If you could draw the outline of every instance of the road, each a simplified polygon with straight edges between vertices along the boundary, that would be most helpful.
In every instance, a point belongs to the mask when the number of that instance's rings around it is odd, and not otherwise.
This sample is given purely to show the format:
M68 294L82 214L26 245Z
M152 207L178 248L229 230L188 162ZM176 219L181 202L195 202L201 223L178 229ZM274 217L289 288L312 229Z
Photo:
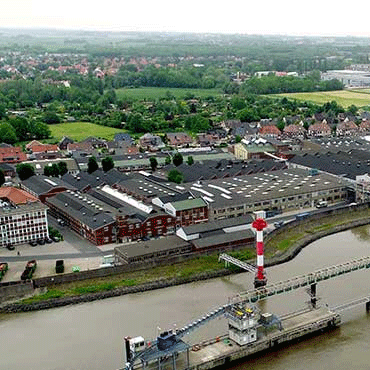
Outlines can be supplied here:
M108 254L112 254L115 244L111 244L102 246L96 246L81 237L66 226L63 227L57 224L56 220L49 218L49 225L60 231L65 240L55 243L40 245L33 247L28 244L17 245L15 250L11 251L5 248L0 249L0 262L7 262L9 265L9 269L2 280L2 282L15 281L19 280L25 266L26 262L32 259L36 259L38 264L34 276L35 278L44 276L55 275L55 260L64 259L65 272L72 272L72 266L79 266L81 270L85 270L98 268L102 262L102 257Z

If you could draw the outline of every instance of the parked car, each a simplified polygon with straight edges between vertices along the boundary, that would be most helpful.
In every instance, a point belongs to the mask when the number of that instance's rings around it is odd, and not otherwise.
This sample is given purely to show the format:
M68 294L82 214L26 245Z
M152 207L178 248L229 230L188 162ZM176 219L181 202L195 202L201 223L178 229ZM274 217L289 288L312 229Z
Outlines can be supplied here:
M316 208L324 208L328 206L328 205L327 201L320 201L316 204Z
M45 241L45 242L49 244L53 242L54 241L50 238L46 238Z
M37 241L33 240L32 239L29 243L32 247L33 245L33 247L38 245Z
M51 239L55 242L59 242L60 240L60 238L56 236L51 236Z
M37 243L40 245L44 245L45 244L45 240L44 239L41 239L37 240Z
M283 226L284 222L285 221L276 221L278 222L274 222L274 227L277 228L281 228Z
M8 244L7 247L8 250L15 250L15 246L11 244Z
M66 222L64 220L60 219L57 220L57 221L60 226L65 226L66 224Z

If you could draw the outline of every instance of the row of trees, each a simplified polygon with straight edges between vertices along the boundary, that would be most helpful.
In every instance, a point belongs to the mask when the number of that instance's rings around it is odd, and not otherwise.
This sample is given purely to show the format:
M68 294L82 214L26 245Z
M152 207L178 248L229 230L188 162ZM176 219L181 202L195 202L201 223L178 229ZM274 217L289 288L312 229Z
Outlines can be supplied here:
M0 142L11 144L22 141L25 141L33 139L46 139L50 137L51 133L48 125L42 122L33 120L29 120L23 117L9 117L11 118L0 120Z
M277 76L271 73L271 75L259 77L253 77L245 81L245 82L241 87L242 93L263 94L274 94L285 93L302 92L323 91L342 90L344 87L343 83L337 80L320 81L320 74L315 79L312 75L302 78L291 76Z

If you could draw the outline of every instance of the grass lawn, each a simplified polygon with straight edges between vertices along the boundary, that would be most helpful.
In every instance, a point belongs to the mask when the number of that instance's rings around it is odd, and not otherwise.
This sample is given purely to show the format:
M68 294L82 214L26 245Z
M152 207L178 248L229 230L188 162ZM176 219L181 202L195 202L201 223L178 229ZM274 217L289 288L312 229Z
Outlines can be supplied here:
M275 95L280 97L285 96L285 97L300 100L310 101L319 104L323 104L327 102L334 101L345 108L348 108L350 105L354 105L358 107L362 107L370 105L370 93L368 89L361 90L360 88L356 90L351 90L329 91L323 92L301 93L297 93L281 94Z
M121 88L116 90L117 97L120 99L124 98L124 97L133 99L144 100L144 99L151 100L166 96L166 93L169 92L177 98L184 98L188 94L192 94L196 97L218 96L222 94L220 90L216 89L198 89L184 88L150 87L142 87L138 88Z
M90 136L93 136L99 138L103 138L108 140L112 140L115 134L123 130L119 129L103 126L85 122L73 122L71 123L64 123L49 125L53 138L60 140L64 135L76 141L80 141Z

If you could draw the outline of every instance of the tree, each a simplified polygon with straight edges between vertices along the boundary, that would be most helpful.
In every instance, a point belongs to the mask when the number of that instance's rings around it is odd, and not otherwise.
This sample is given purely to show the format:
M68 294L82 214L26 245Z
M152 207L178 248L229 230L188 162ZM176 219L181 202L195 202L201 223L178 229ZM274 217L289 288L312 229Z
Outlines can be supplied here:
M62 161L63 162L58 162L57 164L59 172L59 175L62 176L68 172L67 163Z
M190 165L194 164L194 160L192 156L188 156L187 159L187 164Z
M166 156L165 161L165 165L169 165L171 162L171 157L170 156Z
M87 172L90 174L97 170L99 168L96 157L94 156L93 156L89 158L88 163L88 167Z
M158 162L156 158L154 157L150 157L149 159L151 168L154 173L158 165Z
M2 142L10 144L14 144L18 139L15 130L12 125L6 122L7 123L4 123L0 124L0 142Z
M102 167L104 172L110 171L109 170L114 168L114 162L112 158L113 157L108 156L102 159Z
M0 172L0 186L2 186L5 182L5 176L3 171L1 169Z
M170 170L167 177L168 179L168 181L174 182L180 184L183 180L184 177L182 173L176 169L171 169L173 170Z
M53 124L60 123L61 121L59 117L55 112L51 111L47 111L44 113L43 120L44 122L48 124Z
M59 169L57 164L55 163L53 163L50 167L49 165L44 167L44 175L50 177L58 177L59 175Z
M173 163L176 167L182 164L183 162L183 155L182 157L181 153L177 152L173 155Z
M27 179L35 174L35 171L33 166L29 164L25 163L16 165L16 171L19 177L22 181Z

